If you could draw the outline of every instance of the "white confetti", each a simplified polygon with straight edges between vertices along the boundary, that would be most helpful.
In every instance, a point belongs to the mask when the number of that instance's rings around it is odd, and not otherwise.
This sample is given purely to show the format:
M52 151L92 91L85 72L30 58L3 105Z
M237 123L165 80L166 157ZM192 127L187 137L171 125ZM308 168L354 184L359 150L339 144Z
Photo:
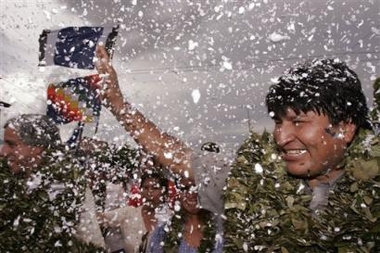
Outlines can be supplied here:
M231 63L226 61L223 62L223 67L228 70L232 70L232 68L233 68Z
M289 40L290 38L290 37L286 35L282 35L278 33L274 32L273 33L269 35L269 39L273 42L279 42L285 40Z
M287 30L293 33L295 33L295 26L294 22L291 22L289 25L288 23Z
M199 46L198 42L194 42L193 40L189 40L188 43L188 49L189 51L193 51L195 48Z
M195 89L194 91L193 89L191 96L192 94L193 102L196 104L199 102L201 95L200 91L198 90L200 89Z
M246 242L244 242L243 245L243 250L246 252L248 252L248 246Z
M51 20L51 13L47 11L43 11L44 15L45 13L46 19Z
M262 174L263 172L263 168L262 168L261 164L257 163L256 162L254 170L256 174Z
M380 35L380 29L378 29L375 27L371 27L371 30L374 34L379 35Z
M170 159L174 158L173 157L173 153L169 152L165 152L164 154L165 158Z

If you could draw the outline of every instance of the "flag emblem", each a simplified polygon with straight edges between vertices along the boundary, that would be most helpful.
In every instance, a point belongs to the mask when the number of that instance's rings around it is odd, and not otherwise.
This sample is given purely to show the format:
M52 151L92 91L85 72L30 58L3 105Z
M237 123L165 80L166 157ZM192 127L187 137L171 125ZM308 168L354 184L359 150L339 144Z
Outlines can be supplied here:
M58 124L66 124L74 121L78 121L87 123L92 122L97 122L101 111L100 88L99 84L102 79L98 74L74 79L69 79L68 81L55 84L54 83L49 85L47 91L47 115Z

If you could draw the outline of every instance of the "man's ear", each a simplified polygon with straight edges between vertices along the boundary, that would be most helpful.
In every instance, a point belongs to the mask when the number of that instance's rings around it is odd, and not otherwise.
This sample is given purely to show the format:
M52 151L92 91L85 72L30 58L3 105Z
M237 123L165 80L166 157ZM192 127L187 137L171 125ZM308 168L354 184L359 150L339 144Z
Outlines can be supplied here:
M355 136L356 132L357 126L351 122L346 123L342 122L338 125L340 125L339 129L341 130L343 134L343 138L348 144L351 143Z

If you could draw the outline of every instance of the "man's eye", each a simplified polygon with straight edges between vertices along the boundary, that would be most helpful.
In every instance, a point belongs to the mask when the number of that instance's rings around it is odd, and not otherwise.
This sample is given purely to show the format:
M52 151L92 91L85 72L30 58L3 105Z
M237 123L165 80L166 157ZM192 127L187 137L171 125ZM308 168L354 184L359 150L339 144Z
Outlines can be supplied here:
M16 144L14 143L7 143L7 145L11 148L12 148L16 147Z

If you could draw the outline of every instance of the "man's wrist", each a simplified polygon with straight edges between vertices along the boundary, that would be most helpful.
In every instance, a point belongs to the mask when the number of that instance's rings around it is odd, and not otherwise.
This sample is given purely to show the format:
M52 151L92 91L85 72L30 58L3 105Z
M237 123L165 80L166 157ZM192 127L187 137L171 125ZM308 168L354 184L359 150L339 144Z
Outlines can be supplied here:
M128 102L124 102L123 105L122 110L120 112L121 114L130 115L134 115L136 111L136 109L132 104Z
M111 109L112 113L117 116L125 116L129 117L135 114L136 113L136 109L133 105L128 102L126 102L122 101L122 102L117 103L117 105L112 106Z

